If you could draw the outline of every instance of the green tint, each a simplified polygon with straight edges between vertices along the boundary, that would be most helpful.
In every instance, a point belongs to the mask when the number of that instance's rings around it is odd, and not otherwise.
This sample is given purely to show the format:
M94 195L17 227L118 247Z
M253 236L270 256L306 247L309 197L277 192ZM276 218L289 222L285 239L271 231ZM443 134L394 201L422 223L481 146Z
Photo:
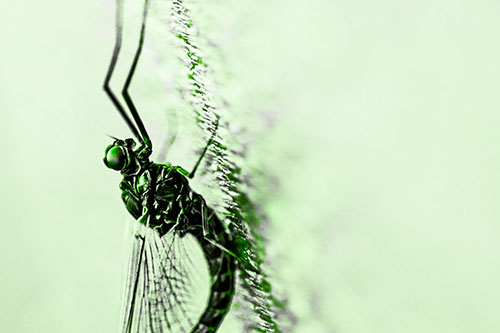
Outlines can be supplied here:
M335 0L285 1L188 0L191 15L202 36L197 39L204 59L220 84L212 90L226 99L228 107L214 100L240 141L247 144L245 157L233 159L252 179L253 186L245 190L270 219L264 230L272 292L286 297L297 320L293 329L284 332L388 333L499 332L500 228L499 93L500 82L499 1L416 1L339 1ZM102 91L103 76L114 39L114 1L43 0L0 1L1 66L0 71L0 135L2 146L0 201L2 226L0 290L0 333L116 332L119 325L125 246L124 227L132 222L119 195L120 174L102 167L103 149L110 141L105 132L124 139L131 134ZM178 117L178 136L166 159L190 171L198 156L192 150L207 143L200 138L185 99L180 98L172 78L178 54L166 36L171 33L158 24L146 31L156 41L146 44L131 90L157 152ZM135 51L139 28L127 20L121 59L111 86L119 92ZM242 301L227 314L220 333L242 332L241 322L235 314L247 306ZM215 191L202 185L204 165L190 184L208 201ZM142 2L126 1L126 14L141 11ZM226 137L228 150L238 146ZM151 1L151 5L165 5L164 1Z
M108 150L107 151L105 158L105 162L106 166L110 168L118 171L124 169L127 165L127 155L123 148L115 146Z

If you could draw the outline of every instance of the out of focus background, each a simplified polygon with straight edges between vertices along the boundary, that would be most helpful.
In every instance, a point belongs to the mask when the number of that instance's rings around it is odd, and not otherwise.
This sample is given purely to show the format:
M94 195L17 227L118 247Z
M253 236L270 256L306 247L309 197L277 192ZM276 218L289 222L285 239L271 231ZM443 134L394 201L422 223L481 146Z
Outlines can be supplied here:
M213 68L220 72L219 92L228 101L228 109L246 130L242 140L249 142L245 168L257 178L256 199L261 190L262 208L269 218L268 248L273 276L287 296L297 322L292 332L364 333L369 332L500 332L500 205L500 94L499 1L344 1L334 0L288 1L184 0L192 8L193 20L213 41ZM4 1L0 6L0 137L3 144L0 173L1 240L0 245L0 332L117 332L119 324L125 225L128 218L117 187L121 176L103 167L103 150L111 141L105 134L126 137L130 134L101 89L114 41L114 0L25 1ZM136 84L131 91L148 106L147 92L161 93L162 87ZM161 39L162 31L151 28L147 31ZM182 165L191 163L188 151L186 160L172 161ZM229 320L220 331L231 332ZM145 68L155 63L144 60Z

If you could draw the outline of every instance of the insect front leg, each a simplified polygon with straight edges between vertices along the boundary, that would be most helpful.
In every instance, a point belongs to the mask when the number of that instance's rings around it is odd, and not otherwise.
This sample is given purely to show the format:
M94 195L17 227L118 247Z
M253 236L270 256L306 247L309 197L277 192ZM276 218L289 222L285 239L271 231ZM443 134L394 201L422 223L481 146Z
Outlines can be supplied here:
M149 4L149 0L145 0L142 18L141 28L138 46L131 66L122 90L122 95L127 105L141 135L140 138L140 142L152 150L152 143L147 132L143 123L140 117L137 109L133 100L128 91L134 75L142 50L145 36L145 29L148 11Z

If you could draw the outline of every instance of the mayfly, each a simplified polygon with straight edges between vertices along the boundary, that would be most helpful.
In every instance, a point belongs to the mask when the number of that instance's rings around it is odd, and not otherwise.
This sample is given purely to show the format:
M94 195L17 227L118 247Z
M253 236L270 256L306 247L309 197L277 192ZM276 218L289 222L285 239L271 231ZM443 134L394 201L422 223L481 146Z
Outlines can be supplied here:
M128 211L139 223L140 227L134 236L133 254L131 263L123 313L122 332L165 332L169 331L200 332L213 332L217 330L230 308L235 291L235 282L236 258L233 241L225 226L212 209L208 207L203 197L190 188L188 179L193 178L211 142L207 143L191 172L175 165L154 163L150 159L153 149L151 140L129 93L129 89L143 47L149 0L145 0L139 42L136 52L122 91L123 98L132 118L127 113L124 106L118 99L109 85L121 49L123 18L123 4L121 0L117 0L116 19L116 38L113 53L104 83L105 91L137 140L130 138L123 140L115 138L113 143L105 149L104 164L109 168L121 172L123 179L120 184L122 199ZM207 303L201 315L193 317L182 303L186 296L187 291L185 286L186 272L170 263L173 243L169 241L172 237L185 238L188 234L198 242L208 266L210 281L210 291Z

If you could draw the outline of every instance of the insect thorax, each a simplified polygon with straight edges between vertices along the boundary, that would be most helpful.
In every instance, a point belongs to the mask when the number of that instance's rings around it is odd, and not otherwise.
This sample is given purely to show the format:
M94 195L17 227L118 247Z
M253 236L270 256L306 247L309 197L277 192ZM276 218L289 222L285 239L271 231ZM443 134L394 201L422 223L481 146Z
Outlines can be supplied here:
M166 233L173 225L178 224L179 229L196 234L201 231L201 218L202 211L206 205L204 199L190 188L187 178L184 176L185 172L182 168L166 164L156 164L156 163L134 175L125 175L120 185L122 192L122 198L127 209L135 219L139 219L145 214L149 215L148 223L150 227L157 230L162 235ZM153 192L153 199L148 199ZM154 189L152 189L152 184L155 184ZM143 224L147 221L141 221Z

